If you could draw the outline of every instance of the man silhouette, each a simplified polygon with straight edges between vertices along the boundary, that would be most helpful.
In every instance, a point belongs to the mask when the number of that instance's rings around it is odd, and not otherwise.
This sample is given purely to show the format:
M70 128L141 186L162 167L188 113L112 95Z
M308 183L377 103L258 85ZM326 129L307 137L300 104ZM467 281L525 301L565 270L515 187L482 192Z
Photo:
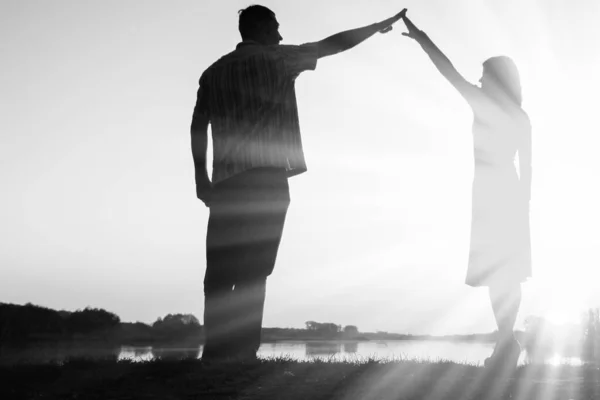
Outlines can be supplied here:
M280 45L279 24L273 11L261 5L253 5L239 12L239 29L242 39L235 49L212 64L201 76L191 127L192 147L195 169L197 197L210 208L206 242L207 266L204 281L205 304L204 321L206 339L202 356L204 360L239 358L255 358L260 342L267 278L273 271L289 202L288 178L306 171L300 133L294 86L295 79L303 71L315 69L318 59L350 49L378 32L386 33L403 16L406 10L381 22L336 34L318 42L301 45ZM213 168L211 181L206 167L207 131L210 122L213 141Z

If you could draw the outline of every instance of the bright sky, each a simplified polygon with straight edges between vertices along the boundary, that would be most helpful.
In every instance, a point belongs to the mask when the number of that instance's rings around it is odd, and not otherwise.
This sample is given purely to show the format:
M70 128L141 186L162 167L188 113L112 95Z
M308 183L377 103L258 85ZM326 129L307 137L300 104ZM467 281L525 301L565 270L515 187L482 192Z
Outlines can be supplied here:
M123 320L151 322L167 313L190 312L202 317L207 210L195 196L189 129L199 75L217 58L233 49L239 40L236 11L251 4L247 0L155 1L57 1L8 0L0 3L0 188L0 301L38 304L58 309L101 307L117 313ZM402 36L403 26L400 22L389 35L377 35L349 52L319 61L316 71L301 74L296 86L308 172L290 181L292 200L274 275L269 279L264 326L302 327L307 320L357 325L360 330L442 334L492 331L495 327L485 291L463 285L468 255L473 164L470 108L436 70L417 44ZM515 59L521 73L525 105L533 124L533 188L531 208L534 278L525 287L518 327L527 315L542 314L557 320L576 319L586 307L599 306L600 221L598 96L600 92L600 2L593 0L436 0L270 1L261 2L276 12L285 44L297 44L319 40L336 32L380 21L407 7L412 20L432 38L470 82L478 81L484 59L504 53Z

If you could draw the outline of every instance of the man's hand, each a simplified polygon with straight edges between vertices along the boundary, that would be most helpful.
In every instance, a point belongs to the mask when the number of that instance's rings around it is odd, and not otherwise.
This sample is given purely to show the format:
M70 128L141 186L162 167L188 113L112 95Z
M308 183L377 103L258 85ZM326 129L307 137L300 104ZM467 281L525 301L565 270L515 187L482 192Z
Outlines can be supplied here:
M197 180L196 185L196 189L197 197L204 203L206 207L210 207L210 205L212 194L212 184L208 178L202 179Z
M385 33L390 31L393 24L402 18L406 12L406 8L399 13L392 17L380 22L371 24L363 27L337 33L320 41L316 42L318 49L318 58L326 57L346 51L354 47L374 35L378 32Z
M416 40L420 39L418 38L423 35L423 32L416 27L408 17L404 14L402 18L408 30L408 32L403 32L402 35Z
M408 9L404 8L401 12L397 14L393 17L389 19L382 22L380 24L384 26L379 32L383 34L384 34L391 31L393 29L392 25L404 17Z

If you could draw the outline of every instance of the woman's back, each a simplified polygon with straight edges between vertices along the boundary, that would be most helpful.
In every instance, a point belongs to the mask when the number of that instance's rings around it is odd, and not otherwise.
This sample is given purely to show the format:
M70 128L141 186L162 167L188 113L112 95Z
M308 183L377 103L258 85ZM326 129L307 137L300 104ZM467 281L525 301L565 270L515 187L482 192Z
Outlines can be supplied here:
M528 114L516 105L508 104L500 104L492 99L479 89L480 93L476 100L471 102L474 115L474 119L472 128L474 153L476 166L485 166L501 168L514 167L515 156L522 140L526 138L531 129Z

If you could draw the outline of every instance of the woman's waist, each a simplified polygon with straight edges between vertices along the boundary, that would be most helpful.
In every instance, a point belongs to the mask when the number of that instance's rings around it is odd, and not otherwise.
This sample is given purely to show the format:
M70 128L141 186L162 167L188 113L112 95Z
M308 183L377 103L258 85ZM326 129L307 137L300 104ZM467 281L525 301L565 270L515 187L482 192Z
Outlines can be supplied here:
M474 159L476 168L491 168L501 170L517 170L514 162L514 158L510 157L478 157L476 155Z
M507 168L511 167L514 168L514 163L516 152L508 149L494 149L496 150L489 149L479 148L475 147L473 152L475 163L476 165L487 166L495 166L501 168Z
M475 179L484 179L488 180L496 179L509 180L513 180L518 181L519 179L516 167L512 164L505 164L475 163L474 174Z

